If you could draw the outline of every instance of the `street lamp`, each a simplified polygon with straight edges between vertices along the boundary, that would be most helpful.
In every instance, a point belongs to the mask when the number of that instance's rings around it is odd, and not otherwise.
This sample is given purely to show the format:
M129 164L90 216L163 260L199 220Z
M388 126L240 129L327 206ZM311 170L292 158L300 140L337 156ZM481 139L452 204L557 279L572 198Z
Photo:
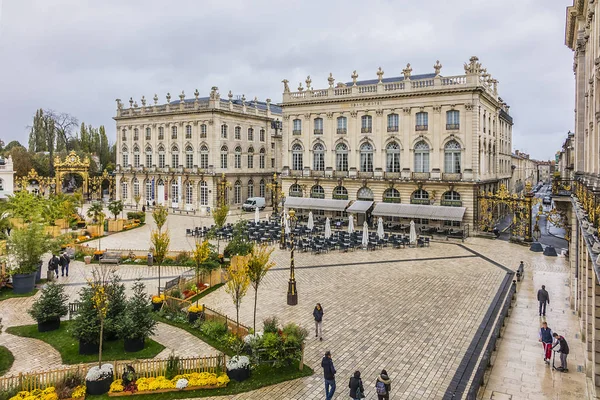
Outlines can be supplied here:
M294 229L296 225L297 220L295 216L295 212L292 208L289 212L290 233L291 247L290 276L288 284L287 301L287 305L297 305L298 301L298 297L296 285L295 275L294 258L295 242L294 233Z
M220 197L218 203L219 206L224 206L227 204L226 197L226 189L231 186L231 183L227 181L225 174L226 173L222 173L222 175L221 179L218 184L219 188L219 195Z
M272 217L276 218L278 214L278 198L279 194L278 187L279 189L279 184L277 180L277 173L274 173L272 178L272 182L268 184L267 183L267 187L271 192L271 201L273 208L273 210Z

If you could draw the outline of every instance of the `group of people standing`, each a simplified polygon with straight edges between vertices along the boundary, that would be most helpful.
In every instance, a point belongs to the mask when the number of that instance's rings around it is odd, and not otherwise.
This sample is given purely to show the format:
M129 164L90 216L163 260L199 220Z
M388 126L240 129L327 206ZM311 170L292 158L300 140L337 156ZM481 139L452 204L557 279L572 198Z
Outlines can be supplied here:
M560 355L561 366L556 369L562 372L568 372L567 363L567 357L569 353L569 347L566 339L562 336L552 331L548 326L547 322L543 321L540 329L539 338L539 342L541 342L543 346L544 356L544 362L549 366L552 355L552 350L559 346L557 351ZM549 294L543 284L541 288L537 291L537 297L539 304L539 317L546 316L546 305L550 303Z
M59 276L59 266L61 271L61 276L68 276L69 270L70 258L68 254L65 252L59 255L55 254L54 253L48 263L48 271L52 271L56 274L56 278L60 277Z

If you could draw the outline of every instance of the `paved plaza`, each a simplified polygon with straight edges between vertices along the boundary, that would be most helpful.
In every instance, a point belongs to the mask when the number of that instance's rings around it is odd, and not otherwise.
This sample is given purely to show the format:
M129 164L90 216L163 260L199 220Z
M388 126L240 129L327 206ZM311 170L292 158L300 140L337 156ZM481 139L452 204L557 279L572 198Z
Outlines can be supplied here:
M324 399L321 359L325 350L331 350L337 371L337 398L348 398L348 380L355 369L361 371L368 399L376 398L374 387L375 378L382 368L386 368L392 380L391 399L442 399L456 389L456 380L471 378L478 356L470 357L482 326L498 292L509 276L506 267L514 270L521 259L527 264L527 280L521 284L512 317L507 320L506 336L500 345L488 385L482 393L489 400L494 392L514 395L513 399L581 399L586 376L577 370L577 364L582 364L580 344L575 337L577 330L567 304L568 288L564 286L567 275L564 258L548 258L525 247L499 241L471 238L464 243L433 242L429 248L384 249L343 253L336 251L318 255L298 253L296 259L299 305L286 306L287 281L289 277L289 252L276 249L272 256L277 265L267 274L258 296L257 325L266 317L277 316L282 324L294 321L310 331L305 350L305 363L316 371L312 376L229 397L235 399ZM566 375L548 372L537 345L538 323L534 295L543 280L556 298L548 317L551 327L565 334L572 348L571 371ZM38 341L1 334L0 343L15 351L16 361L10 373L60 366L60 358L53 349ZM176 328L161 324L154 339L167 347L160 357L173 350L180 354L212 354L214 350L194 337ZM102 240L102 248L143 249L149 245L150 224L142 228L113 235ZM32 297L0 301L0 311L6 326L34 323L23 311L31 305ZM169 216L174 249L186 249L194 243L192 238L185 238L185 227L210 225L209 219ZM116 267L128 286L138 277L144 279L149 291L156 291L157 267L127 265ZM75 261L69 278L62 279L72 300L89 275L89 267ZM203 298L204 304L235 317L235 309L229 296L221 289ZM324 306L324 338L322 342L315 339L312 311L316 301ZM250 289L240 309L240 322L252 327L253 293ZM550 381L555 392L536 398L532 393ZM162 276L176 276L187 268L163 267ZM560 322L551 320L555 314L560 314Z

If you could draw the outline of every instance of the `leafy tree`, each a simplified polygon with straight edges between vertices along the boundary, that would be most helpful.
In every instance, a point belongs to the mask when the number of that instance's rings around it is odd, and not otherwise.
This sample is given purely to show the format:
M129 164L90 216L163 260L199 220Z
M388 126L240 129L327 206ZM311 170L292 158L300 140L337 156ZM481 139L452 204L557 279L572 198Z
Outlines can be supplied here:
M101 215L104 214L103 211L103 206L102 202L93 202L87 212L87 216L92 219L94 223L99 223Z
M26 176L34 167L31 156L24 147L20 146L15 146L6 152L11 156L13 163L13 169L17 176Z
M153 230L151 233L151 240L153 247L153 257L158 267L158 275L159 282L158 289L158 293L160 296L160 268L166 257L170 243L170 237L168 229L163 232L159 230Z
M125 286L122 282L121 277L113 270L109 270L109 274L107 276L106 293L108 304L105 318L104 329L104 337L108 339L113 339L118 336L119 328L122 319L126 308L126 290Z
M44 200L40 197L33 194L25 190L17 192L13 195L9 196L8 201L5 206L11 216L17 218L22 218L26 222L30 222L34 221L38 222L42 222L42 203Z
M236 325L239 330L239 311L243 297L246 295L250 282L248 274L248 263L250 258L250 254L245 256L235 256L231 259L231 263L227 270L227 280L225 290L231 297L236 309Z
M142 340L147 338L155 332L157 321L152 317L151 307L148 296L146 292L146 288L139 278L133 284L132 290L133 294L127 301L124 316L121 322L120 337L130 340Z
M215 225L216 230L222 229L226 221L229 210L229 206L225 204L216 208L213 212L213 218ZM217 252L221 251L220 250L220 239L217 234ZM217 232L212 232L214 236Z
M154 220L157 226L159 232L162 231L162 228L166 222L168 215L168 211L166 207L162 206L158 206L153 210L152 215Z
M26 150L24 146L18 141L17 140L13 140L6 145L3 150L5 152L9 152L13 149L17 147L20 147Z
M229 242L224 250L224 256L229 258L234 255L246 255L251 253L253 248L254 244L246 239L247 229L247 221L243 219L235 223L233 231L233 235L231 241Z
M117 220L118 216L123 210L123 204L121 200L114 200L116 201L111 201L108 206L108 208L111 213L114 217L115 220Z
M256 319L257 299L257 295L260 284L270 268L271 268L276 264L269 259L274 250L274 248L264 245L257 245L252 250L251 256L248 262L248 278L253 287L255 292L255 296L253 318L253 328L256 333Z
M193 257L196 275L196 284L199 284L199 276L201 271L203 271L203 266L210 254L210 243L206 240L202 242L197 241L193 253Z
M46 284L42 290L41 296L37 298L28 312L34 320L39 323L43 323L56 320L68 314L68 308L67 303L69 299L68 295L64 291L64 287L65 286L51 282Z
M12 230L7 246L9 258L13 264L11 269L13 273L22 274L28 274L37 271L41 257L49 250L50 242L44 231L42 223L29 223L26 227Z
M91 282L88 282L88 286L82 287L79 292L80 297L78 302L80 303L77 318L73 321L72 328L72 335L81 342L89 344L100 344L100 321L98 317L98 313L95 308L93 300L94 292Z

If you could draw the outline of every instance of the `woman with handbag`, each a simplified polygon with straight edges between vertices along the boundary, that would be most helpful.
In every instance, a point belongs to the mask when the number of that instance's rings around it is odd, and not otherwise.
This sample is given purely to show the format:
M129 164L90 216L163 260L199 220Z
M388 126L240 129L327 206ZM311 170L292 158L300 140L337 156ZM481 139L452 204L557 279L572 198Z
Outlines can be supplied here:
M355 371L354 376L350 378L349 386L350 390L350 397L354 400L359 400L365 398L363 385L362 381L360 377L361 375L360 371Z

